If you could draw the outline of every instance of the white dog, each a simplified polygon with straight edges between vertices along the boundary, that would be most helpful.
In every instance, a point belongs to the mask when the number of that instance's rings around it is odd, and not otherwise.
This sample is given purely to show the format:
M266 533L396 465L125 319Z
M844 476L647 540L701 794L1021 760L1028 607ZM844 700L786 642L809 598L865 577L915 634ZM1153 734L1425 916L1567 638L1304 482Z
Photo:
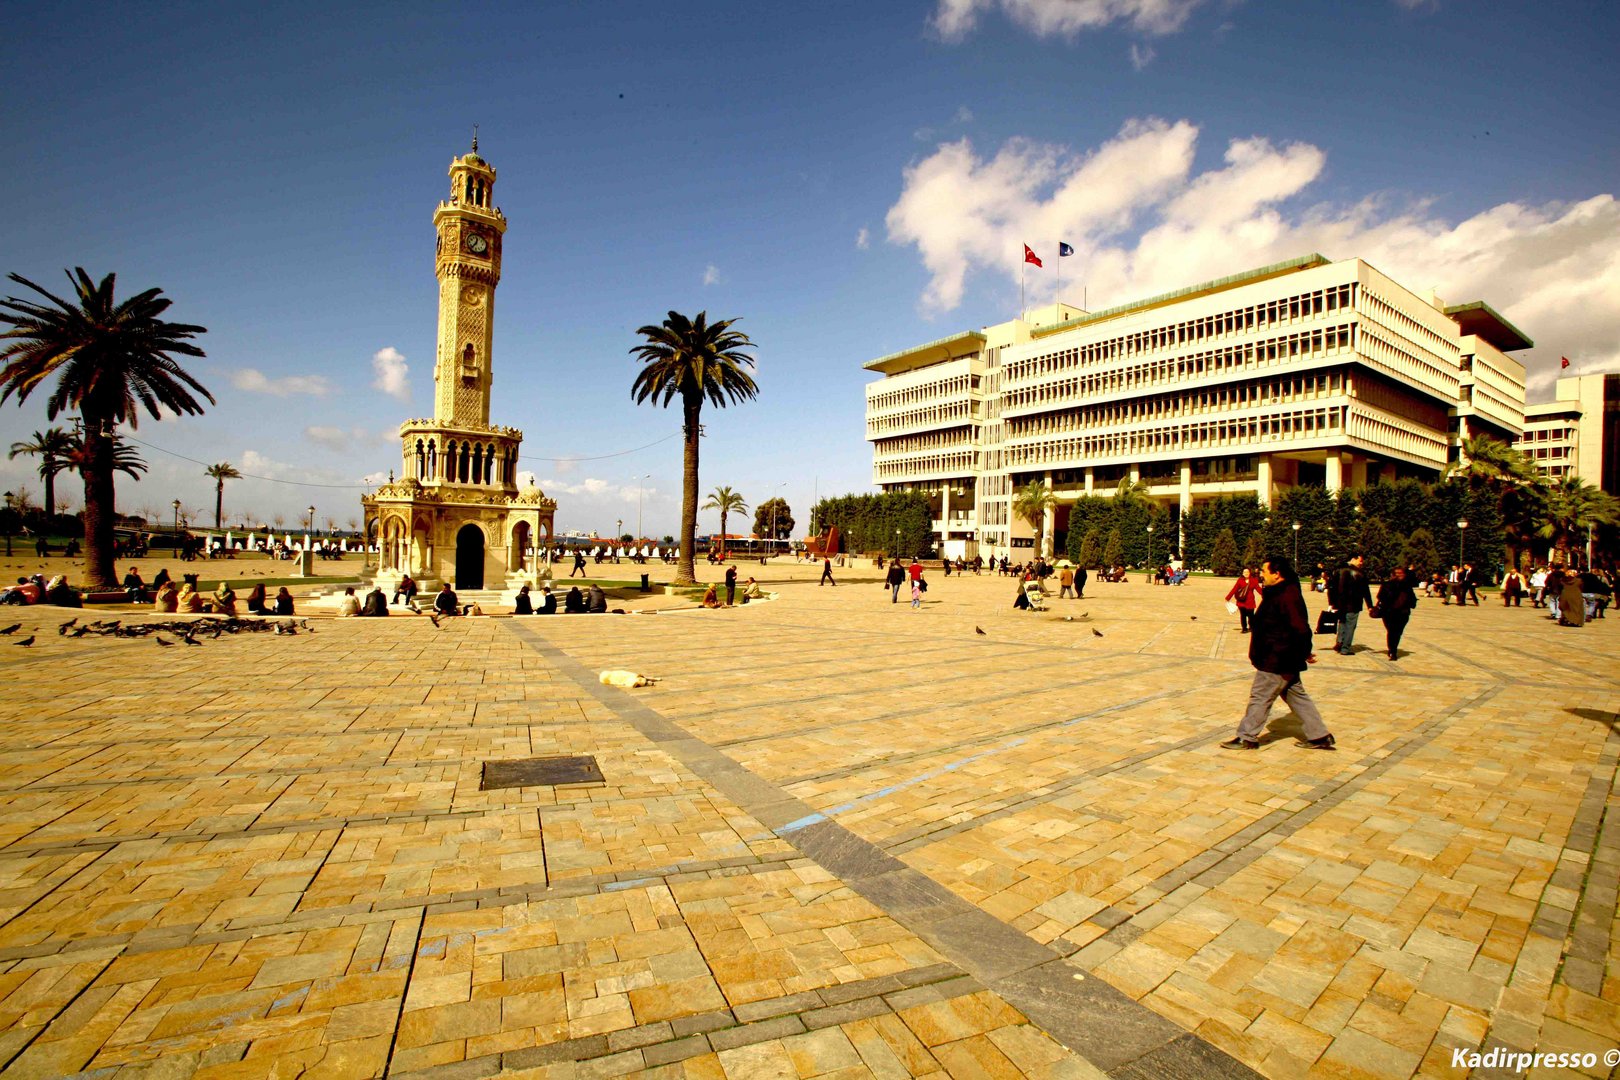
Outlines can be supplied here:
M633 688L653 685L657 680L637 673L625 670L603 670L599 676L599 680L602 684L626 688Z

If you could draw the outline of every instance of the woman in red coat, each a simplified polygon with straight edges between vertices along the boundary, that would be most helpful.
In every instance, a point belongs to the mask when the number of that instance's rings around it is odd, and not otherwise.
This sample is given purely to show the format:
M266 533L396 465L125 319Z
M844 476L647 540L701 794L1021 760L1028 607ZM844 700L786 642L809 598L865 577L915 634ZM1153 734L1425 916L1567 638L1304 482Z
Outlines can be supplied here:
M1259 584L1246 566L1226 596L1226 600L1236 605L1240 619L1241 633L1249 633L1251 629L1251 620L1255 609Z

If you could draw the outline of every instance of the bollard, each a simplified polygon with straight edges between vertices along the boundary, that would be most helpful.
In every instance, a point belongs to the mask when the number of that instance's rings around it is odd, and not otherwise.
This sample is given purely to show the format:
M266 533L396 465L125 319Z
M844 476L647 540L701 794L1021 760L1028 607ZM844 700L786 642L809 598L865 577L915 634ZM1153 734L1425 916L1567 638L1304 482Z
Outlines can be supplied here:
M641 580L640 591L644 593L650 592L651 588L650 583L650 576L647 572L640 575Z

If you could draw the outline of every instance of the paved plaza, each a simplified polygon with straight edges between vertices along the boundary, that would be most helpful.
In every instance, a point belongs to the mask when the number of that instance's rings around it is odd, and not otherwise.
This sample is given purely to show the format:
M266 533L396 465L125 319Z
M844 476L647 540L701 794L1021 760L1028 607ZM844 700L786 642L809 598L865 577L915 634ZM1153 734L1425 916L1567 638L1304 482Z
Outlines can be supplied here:
M1530 609L1418 607L1399 664L1383 658L1381 627L1364 618L1357 656L1323 655L1306 679L1339 743L1335 753L1306 750L1281 705L1260 751L1225 752L1253 674L1221 583L1099 585L1046 613L1014 612L1010 578L932 575L923 609L891 603L872 566L841 568L838 588L817 587L818 565L747 565L779 599L730 610L567 618L309 619L314 633L231 635L163 649L154 640L58 636L58 623L108 613L0 608L23 627L0 642L6 685L0 746L0 1066L7 1076L355 1076L1027 1077L1455 1076L1454 1048L1605 1052L1620 1047L1620 969L1613 973L1620 832L1614 825L1620 618L1563 630ZM486 762L588 755L602 778L483 790ZM599 671L627 668L660 680L636 691L601 685Z

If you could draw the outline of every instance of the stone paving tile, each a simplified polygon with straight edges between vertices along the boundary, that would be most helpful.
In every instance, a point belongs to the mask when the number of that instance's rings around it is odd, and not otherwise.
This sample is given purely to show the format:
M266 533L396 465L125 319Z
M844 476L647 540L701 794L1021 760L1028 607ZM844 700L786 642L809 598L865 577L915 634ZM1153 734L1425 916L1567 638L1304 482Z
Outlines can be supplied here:
M0 656L12 676L0 738L0 1068L11 1074L382 1075L904 1076L1229 1074L1394 1076L1448 1072L1450 1047L1607 1048L1620 1043L1619 832L1606 827L1615 792L1616 645L1605 623L1561 633L1525 612L1420 606L1399 666L1368 651L1322 663L1307 679L1341 742L1337 755L1298 752L1283 712L1261 752L1236 757L1212 749L1233 725L1249 670L1210 581L1175 590L1113 585L1048 617L1010 612L1004 578L950 579L921 613L885 603L880 588L815 590L810 568L773 568L784 601L741 610L610 620L463 620L313 621L317 634L224 638L198 649L158 650L148 641L56 639L49 612L24 611L39 644ZM972 943L933 929L907 894L842 880L759 823L759 798L818 811L942 886L1106 994L1121 1039L1152 1014L1189 1040L1104 1070L1066 1050L1010 1002L1033 983L963 978ZM479 792L484 759L583 753L599 758L604 784ZM589 668L626 667L662 677L645 691L605 692L551 656ZM718 748L743 769L724 782L679 746L684 737ZM128 665L163 678L161 695L128 688Z

